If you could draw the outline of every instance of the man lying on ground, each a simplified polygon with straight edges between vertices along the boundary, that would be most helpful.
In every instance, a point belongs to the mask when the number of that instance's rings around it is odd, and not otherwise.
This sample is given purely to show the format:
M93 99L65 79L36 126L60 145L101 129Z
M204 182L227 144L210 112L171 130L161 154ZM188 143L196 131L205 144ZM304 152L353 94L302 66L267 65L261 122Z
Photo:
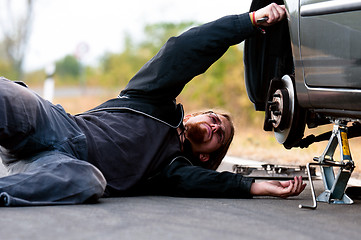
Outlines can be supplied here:
M273 181L258 182L239 174L215 171L225 155L233 138L234 128L229 115L210 111L184 116L182 105L175 102L183 87L196 76L204 72L227 51L230 46L238 44L258 31L255 26L256 20L263 17L269 17L263 26L274 24L285 18L285 7L272 4L255 12L223 17L215 21L190 29L179 36L170 38L155 56L140 69L117 98L112 99L89 111L76 115L67 114L60 105L53 105L25 87L4 78L0 79L0 133L1 157L10 174L0 179L0 197L2 205L75 204L97 199L101 197L126 196L146 194L161 194L175 196L196 197L248 198L257 195L277 196L283 198L300 194L305 187L301 178L283 182Z

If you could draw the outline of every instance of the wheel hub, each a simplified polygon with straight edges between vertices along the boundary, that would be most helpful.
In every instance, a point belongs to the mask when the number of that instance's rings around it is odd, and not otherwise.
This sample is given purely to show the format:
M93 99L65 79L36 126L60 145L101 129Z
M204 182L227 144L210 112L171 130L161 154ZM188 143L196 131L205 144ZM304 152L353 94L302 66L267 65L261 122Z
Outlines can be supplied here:
M288 127L289 123L289 117L290 113L289 104L289 95L287 89L277 89L273 95L272 101L269 103L270 121L275 129L283 130Z

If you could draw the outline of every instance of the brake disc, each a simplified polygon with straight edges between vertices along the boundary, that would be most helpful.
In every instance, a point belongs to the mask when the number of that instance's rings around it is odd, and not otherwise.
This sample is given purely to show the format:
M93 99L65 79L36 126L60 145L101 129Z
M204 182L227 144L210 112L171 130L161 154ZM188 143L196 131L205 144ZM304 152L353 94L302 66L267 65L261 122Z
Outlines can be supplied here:
M273 104L277 107L273 109L276 111L271 111L272 123L274 127L274 131L276 139L280 143L284 143L287 139L289 135L292 125L295 107L295 100L294 89L293 85L292 80L288 75L284 75L281 80L283 84L283 88L276 90L272 100L276 104Z

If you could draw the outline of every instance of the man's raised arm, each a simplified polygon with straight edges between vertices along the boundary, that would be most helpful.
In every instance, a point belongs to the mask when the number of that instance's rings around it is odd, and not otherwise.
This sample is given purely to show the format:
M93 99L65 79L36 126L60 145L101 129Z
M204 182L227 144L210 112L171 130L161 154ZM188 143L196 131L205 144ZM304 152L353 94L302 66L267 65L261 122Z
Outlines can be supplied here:
M155 56L143 66L140 70L131 80L121 94L132 95L146 97L156 100L171 100L177 97L185 85L196 76L204 72L225 53L230 46L237 44L249 37L256 32L255 27L257 20L267 16L268 20L259 24L259 26L269 26L282 20L285 16L285 7L273 3L253 13L248 13L237 15L226 16L215 21L190 29L179 36L170 38Z

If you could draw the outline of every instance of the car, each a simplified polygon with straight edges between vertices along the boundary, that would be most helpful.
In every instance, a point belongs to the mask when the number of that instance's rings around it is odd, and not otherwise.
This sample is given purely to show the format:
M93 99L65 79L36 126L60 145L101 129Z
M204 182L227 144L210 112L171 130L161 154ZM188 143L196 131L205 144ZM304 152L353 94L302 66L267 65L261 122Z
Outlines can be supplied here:
M304 135L305 126L312 128L338 120L360 122L361 118L361 0L335 0L331 1L319 0L281 0L275 1L253 0L250 11L255 11L273 2L287 7L287 18L280 23L273 26L264 28L265 34L260 33L245 41L244 52L245 80L249 99L253 102L256 110L265 112L264 130L273 131L278 142L288 149L298 146Z
M313 209L317 208L317 201L339 204L352 204L353 200L349 197L350 193L346 188L355 166L351 156L348 141L349 136L361 136L361 0L276 0L277 5L285 5L287 12L287 18L272 26L263 29L257 34L245 41L244 50L245 82L249 99L253 102L256 110L265 112L264 131L273 131L278 142L288 149L296 147L307 147L314 142L328 139L329 141L322 155L314 158L315 162L307 163L307 170L312 192L313 206L299 206ZM319 165L325 191L316 198L310 172L310 165ZM312 135L304 137L305 127L313 128L330 123L334 124L333 130L322 134L316 137ZM273 2L264 0L253 0L250 11L255 11ZM339 160L333 158L336 147L340 147L341 156ZM360 198L361 188L358 195Z

